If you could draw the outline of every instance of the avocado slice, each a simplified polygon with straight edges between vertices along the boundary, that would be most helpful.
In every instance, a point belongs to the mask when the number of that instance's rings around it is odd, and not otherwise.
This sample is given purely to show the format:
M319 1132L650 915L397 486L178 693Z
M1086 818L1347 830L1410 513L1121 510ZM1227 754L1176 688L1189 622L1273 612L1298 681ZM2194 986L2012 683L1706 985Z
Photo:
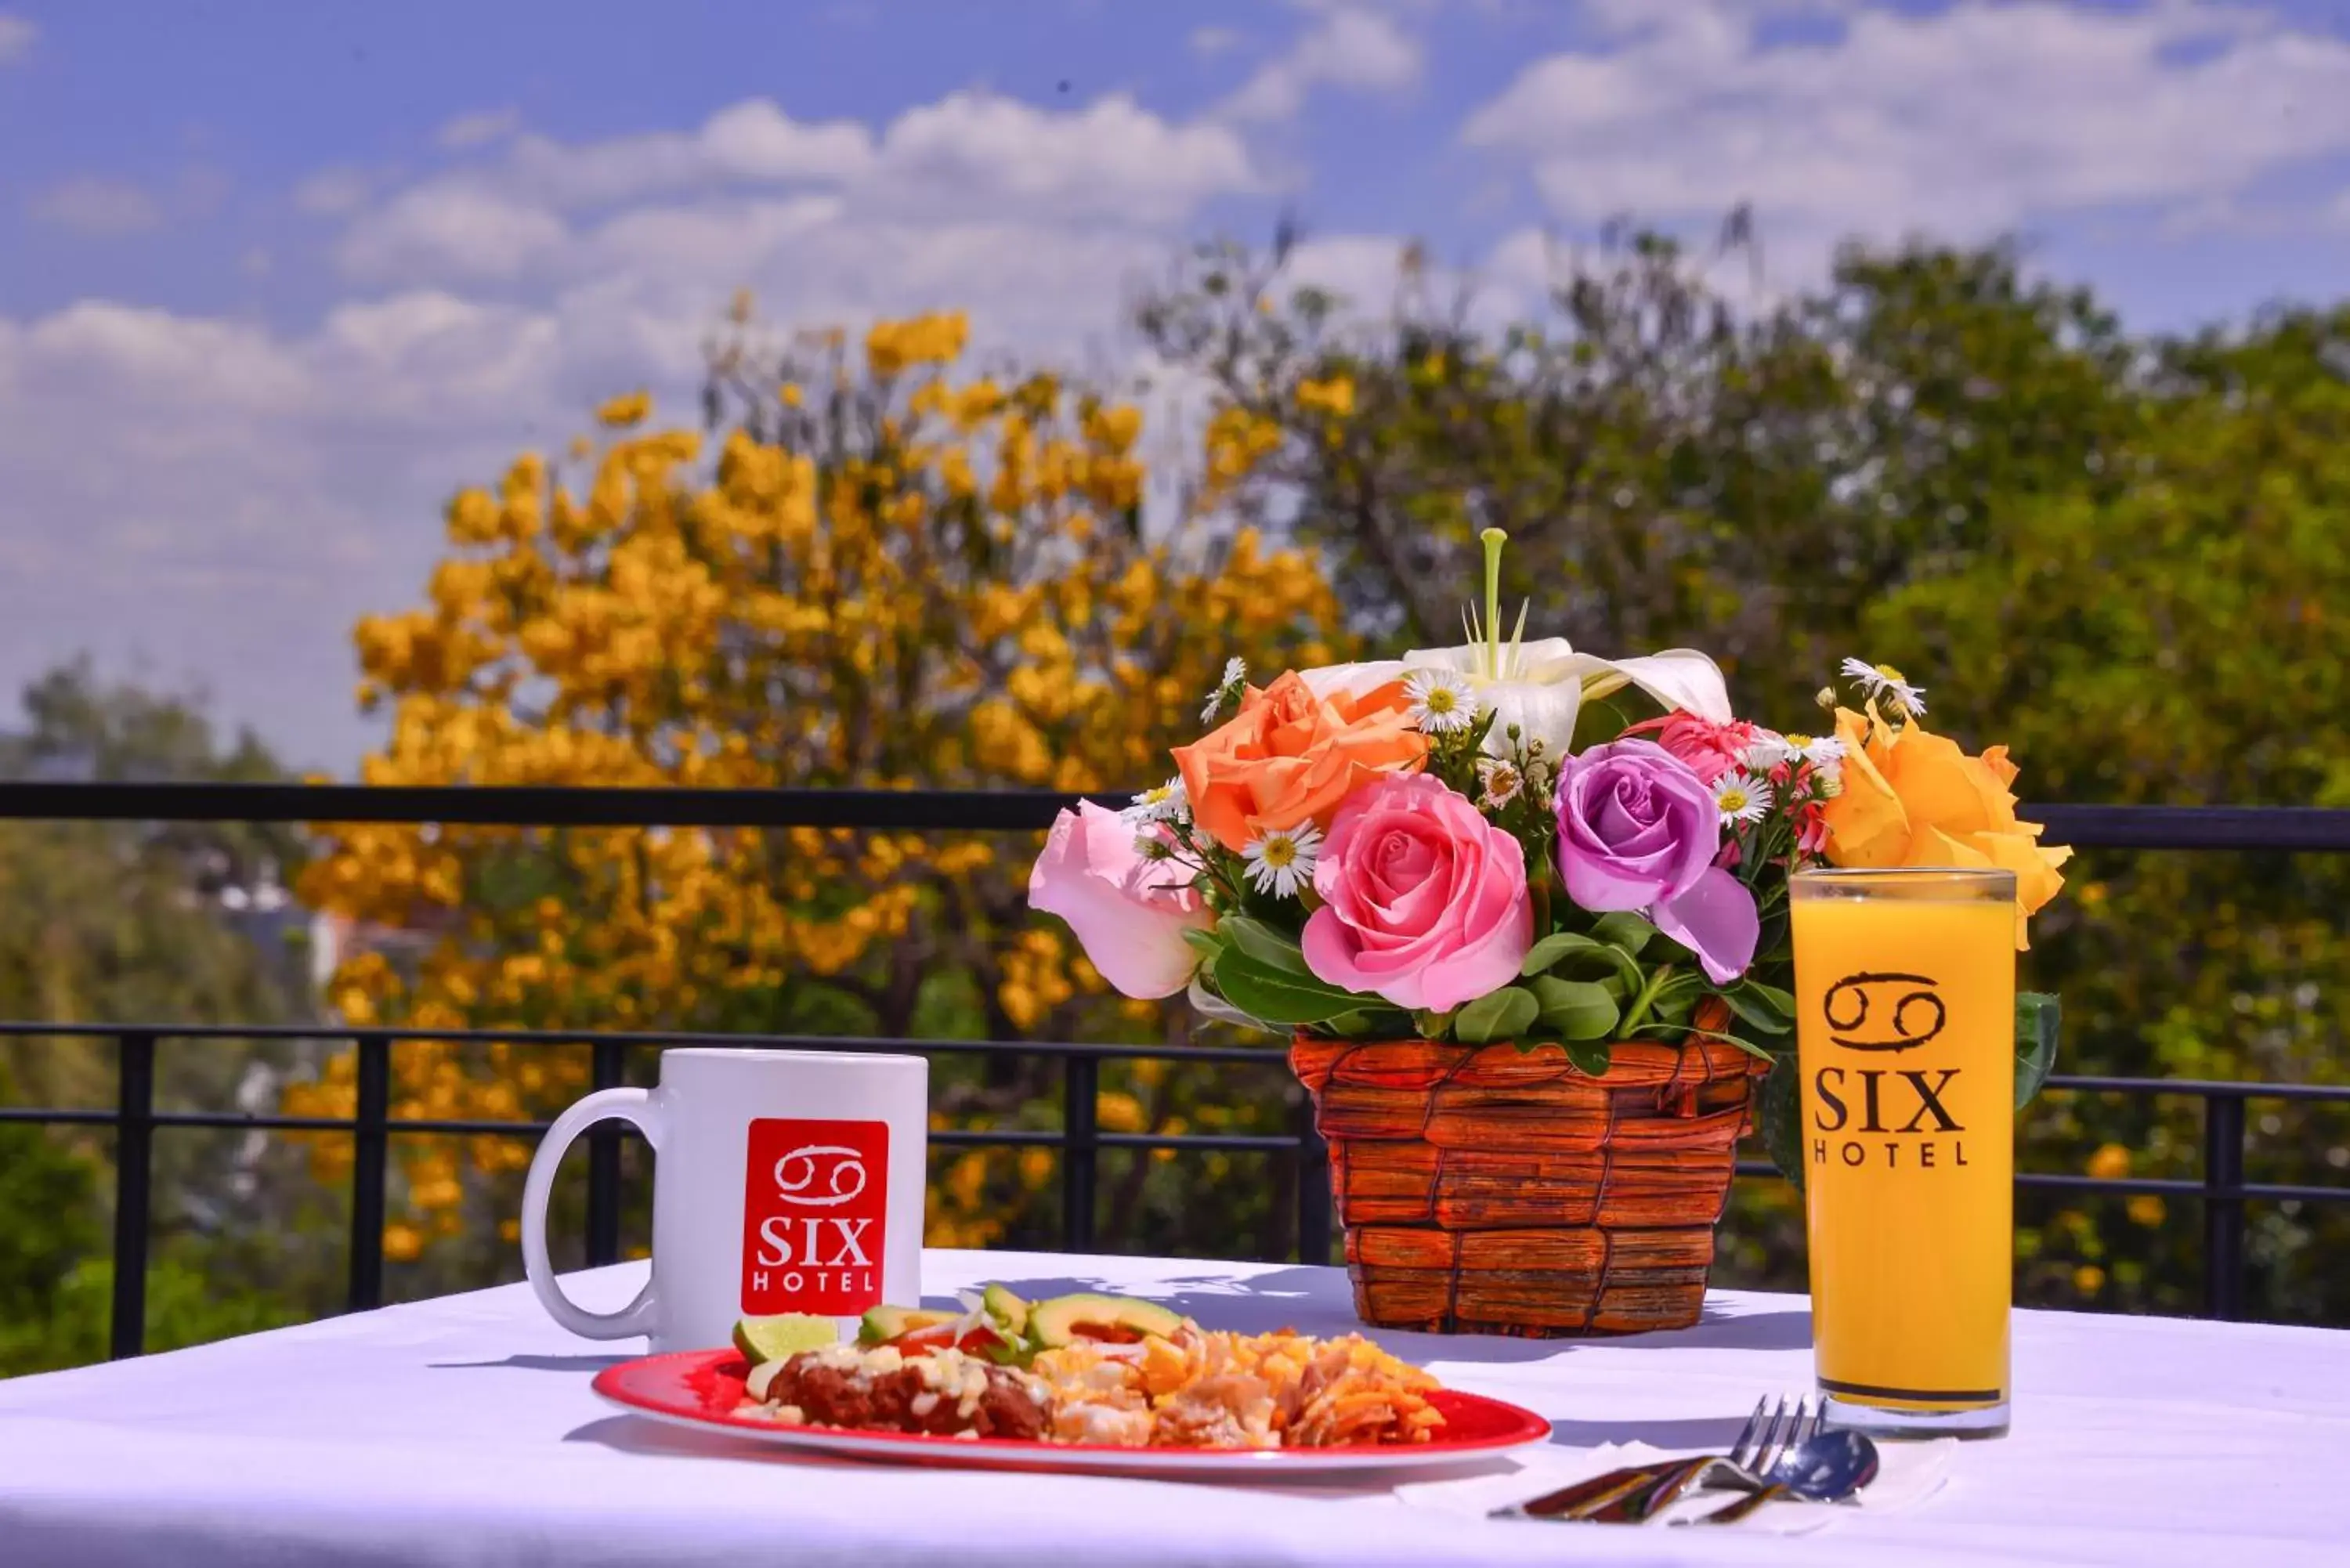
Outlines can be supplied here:
M1124 1334L1170 1336L1182 1326L1186 1319L1163 1305L1140 1299L1090 1293L1081 1293L1052 1298L1029 1308L1028 1336L1045 1347L1065 1346L1083 1338L1117 1338Z
M909 1332L954 1322L962 1314L950 1311L884 1305L869 1309L862 1317L858 1337L860 1344L870 1345L880 1345Z
M785 1314L737 1320L733 1335L733 1344L754 1368L769 1362L780 1362L799 1352L837 1344L841 1337L836 1319L799 1314Z
M983 1293L983 1307L1008 1335L1021 1335L1026 1330L1031 1305L1002 1284L989 1283Z

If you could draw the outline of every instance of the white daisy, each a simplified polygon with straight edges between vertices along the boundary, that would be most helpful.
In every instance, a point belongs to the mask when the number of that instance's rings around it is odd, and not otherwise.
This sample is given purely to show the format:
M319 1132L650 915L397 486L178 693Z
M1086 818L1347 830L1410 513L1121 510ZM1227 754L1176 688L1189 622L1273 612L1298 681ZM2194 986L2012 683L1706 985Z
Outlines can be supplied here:
M1477 764L1478 776L1483 787L1480 804L1489 809L1499 809L1518 796L1525 784L1524 776L1516 763L1503 758L1481 757Z
M1802 733L1775 734L1766 733L1750 747L1744 758L1747 767L1758 775L1766 774L1776 766L1800 760L1823 775L1838 772L1846 750L1842 742L1832 737L1816 737Z
M1910 685L1898 670L1888 665L1870 665L1856 658L1847 658L1842 661L1841 673L1858 683L1866 698L1886 698L1887 705L1898 714L1918 715L1926 712L1922 689Z
M1749 774L1734 772L1724 776L1714 787L1715 797L1724 821L1749 825L1760 821L1770 809L1773 798L1771 787L1766 782Z
M1137 855L1146 861L1163 861L1174 858L1177 846L1166 837L1163 832L1154 826L1146 828L1134 838L1133 846Z
M1247 670L1245 660L1238 656L1228 659L1218 685L1211 691L1201 711L1201 722L1212 722L1230 701L1238 696L1245 683Z
M1242 850L1248 876L1258 890L1284 898L1294 897L1312 881L1322 836L1310 823L1289 830L1268 833L1248 843Z
M1130 823L1152 824L1180 820L1188 814L1188 797L1182 778L1179 775L1159 785L1133 795L1131 805L1121 810L1121 815Z
M1405 688L1410 701L1409 712L1418 728L1426 734L1447 734L1465 730L1475 722L1478 708L1466 674L1440 670L1422 670L1411 671Z

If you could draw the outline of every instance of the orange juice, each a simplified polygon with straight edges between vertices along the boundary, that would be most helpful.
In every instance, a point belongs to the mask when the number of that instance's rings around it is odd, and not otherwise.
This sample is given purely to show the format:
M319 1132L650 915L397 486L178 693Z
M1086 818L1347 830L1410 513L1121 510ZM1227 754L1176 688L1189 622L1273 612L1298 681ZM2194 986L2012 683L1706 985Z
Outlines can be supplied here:
M1816 1369L1835 1422L1881 1431L1942 1431L1983 1435L2004 1430L2010 1393L2009 1324L2012 1295L2015 964L2013 878L2004 872L1913 871L1802 873L1792 904L1804 1158Z

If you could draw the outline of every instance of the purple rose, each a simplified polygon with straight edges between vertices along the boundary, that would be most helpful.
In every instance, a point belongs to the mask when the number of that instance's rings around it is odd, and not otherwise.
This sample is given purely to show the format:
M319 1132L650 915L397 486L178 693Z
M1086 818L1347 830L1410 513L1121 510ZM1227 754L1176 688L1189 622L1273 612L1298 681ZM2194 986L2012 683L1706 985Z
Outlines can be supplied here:
M1690 949L1717 985L1735 979L1751 963L1759 936L1759 918L1752 893L1737 877L1713 865L1722 839L1721 815L1711 792L1690 767L1653 742L1626 738L1565 759L1557 794L1558 862L1568 897L1581 908L1596 912L1641 910L1667 936Z

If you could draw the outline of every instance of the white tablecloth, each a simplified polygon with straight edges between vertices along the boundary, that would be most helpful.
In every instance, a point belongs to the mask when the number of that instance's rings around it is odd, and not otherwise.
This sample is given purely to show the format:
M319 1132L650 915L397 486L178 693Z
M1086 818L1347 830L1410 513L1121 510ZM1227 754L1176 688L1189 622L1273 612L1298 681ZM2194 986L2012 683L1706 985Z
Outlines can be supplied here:
M517 1285L361 1314L139 1361L0 1383L0 1566L170 1568L290 1564L744 1567L749 1564L991 1564L1273 1563L1432 1565L1451 1563L1766 1563L1913 1568L1991 1562L2263 1568L2350 1562L2350 1333L2037 1313L2017 1315L2013 1435L1958 1449L1939 1492L1905 1511L1843 1511L1832 1528L1797 1539L1751 1532L1493 1522L1430 1503L1426 1490L1360 1484L1291 1490L901 1469L795 1459L619 1415L589 1394L590 1373L641 1342L599 1346L557 1330ZM1717 1293L1700 1326L1682 1333L1583 1343L1380 1335L1453 1385L1526 1403L1556 1420L1560 1446L1638 1441L1678 1449L1725 1444L1761 1393L1809 1386L1808 1318L1801 1297ZM933 1295L997 1278L1032 1297L1091 1287L1167 1298L1212 1326L1342 1332L1354 1327L1344 1274L1332 1269L1004 1253L930 1252L924 1283ZM571 1293L589 1306L618 1306L642 1280L639 1263L574 1277Z

